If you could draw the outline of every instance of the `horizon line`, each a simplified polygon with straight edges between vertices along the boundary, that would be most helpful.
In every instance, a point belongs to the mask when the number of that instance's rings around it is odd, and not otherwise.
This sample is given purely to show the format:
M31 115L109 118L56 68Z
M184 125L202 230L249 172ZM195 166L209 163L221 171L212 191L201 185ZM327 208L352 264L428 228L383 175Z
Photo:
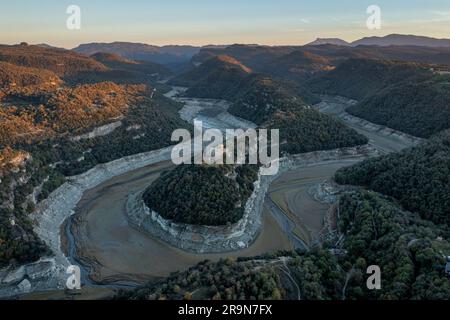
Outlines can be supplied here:
M26 41L21 41L14 43L0 43L0 45L18 45L24 42L30 45L40 46L45 45L56 48L64 49L69 50L73 50L78 47L82 45L89 44L109 44L120 43L139 44L157 47L177 46L182 47L192 47L201 48L211 46L225 46L227 47L235 45L255 46L270 47L300 46L305 46L317 40L324 39L335 39L344 41L350 45L353 43L362 39L371 38L381 38L393 35L408 36L424 37L433 39L438 40L450 40L450 38L440 38L419 34L388 33L388 34L377 36L368 36L362 37L352 41L345 40L344 38L338 37L316 37L315 40L311 41L301 44L270 44L248 43L238 43L240 42L232 43L211 43L199 45L191 44L185 44L187 43L179 44L170 43L164 44L153 44L150 42L134 41L118 40L107 42L109 41L101 41L79 42L76 46L70 47L55 45L46 42L32 43L31 44Z

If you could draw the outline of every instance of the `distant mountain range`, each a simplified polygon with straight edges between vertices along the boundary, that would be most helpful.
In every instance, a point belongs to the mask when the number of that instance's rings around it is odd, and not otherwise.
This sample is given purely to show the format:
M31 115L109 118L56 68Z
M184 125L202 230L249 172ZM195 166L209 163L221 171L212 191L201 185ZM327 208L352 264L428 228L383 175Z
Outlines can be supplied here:
M430 37L411 35L392 34L382 37L366 37L356 41L349 43L341 39L337 38L319 38L312 42L306 45L322 45L329 44L343 46L357 46L361 45L378 46L413 46L436 47L450 47L450 39L439 39Z
M350 46L352 45L348 42L344 40L337 38L317 38L316 40L312 42L307 44L308 45L323 45L328 44L342 46Z
M76 52L88 55L92 55L99 52L112 53L133 60L151 61L152 62L168 65L173 64L178 64L187 62L196 54L198 54L202 47L198 47L186 45L179 46L175 45L162 46L162 47L140 43L122 42L114 42L112 43L94 43L82 44L72 50ZM203 48L214 47L221 47L219 46L206 46Z
M99 52L115 54L131 60L135 60L146 61L161 64L170 67L172 71L179 72L183 70L189 70L192 66L190 63L198 64L216 55L225 54L235 57L249 67L253 68L272 63L283 56L304 48L313 53L313 47L327 46L334 46L333 51L346 47L350 49L359 46L368 46L389 47L393 46L404 47L411 47L411 46L434 49L443 48L450 48L450 39L439 39L423 36L392 34L382 37L367 37L350 43L338 38L319 38L312 42L304 46L273 46L245 45L210 45L201 47L197 46L183 45L177 45L157 46L140 43L123 42L101 43L91 43L83 44L71 50L76 52L90 56ZM448 61L444 57L432 60L440 63ZM48 48L51 47L46 44L39 45ZM227 52L222 51L227 47Z

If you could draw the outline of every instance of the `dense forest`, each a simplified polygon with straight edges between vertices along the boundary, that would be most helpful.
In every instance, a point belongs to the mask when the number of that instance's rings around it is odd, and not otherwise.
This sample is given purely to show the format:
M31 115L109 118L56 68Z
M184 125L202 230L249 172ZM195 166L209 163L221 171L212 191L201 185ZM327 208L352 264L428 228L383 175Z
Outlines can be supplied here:
M308 82L308 87L314 92L322 94L338 95L357 100L361 100L366 97L374 94L380 90L389 86L403 82L410 81L412 82L429 77L432 73L426 67L416 63L397 62L384 60L362 59L348 59L340 64L333 70L323 75L319 75Z
M264 261L259 262L255 261L249 261L243 262L230 259L225 259L215 263L206 261L199 264L185 272L176 273L172 275L163 282L155 285L151 284L138 289L132 292L122 292L115 298L120 299L143 300L153 300L157 299L162 300L200 300L204 299L211 300L241 300L258 299L262 300L269 299L282 299L282 294L280 291L279 277L275 269L265 265Z
M275 112L279 110L283 111L295 109L304 109L306 103L300 95L296 92L295 88L290 86L271 77L259 74L253 74L247 81L233 100L234 101L228 112L237 116L251 121L259 125L269 120Z
M224 259L217 262L205 261L184 272L177 272L162 281L148 284L135 290L120 292L116 298L137 300L146 299L212 299L217 300L250 299L352 300L357 299L383 300L432 299L446 300L450 298L450 286L444 272L445 258L450 252L449 236L448 229L442 229L414 214L404 211L388 199L373 192L357 191L347 193L340 199L340 231L344 238L343 245L338 249L345 254L334 255L329 243L322 249L315 249L307 253L299 252L281 252L252 258ZM377 265L381 268L382 285L381 290L369 290L366 286L366 270L369 265Z
M356 105L352 106L347 109L348 113L375 123L383 125L416 136L426 138L445 129L450 128L450 76L441 75L424 81L410 82L393 85L366 98Z
M228 111L235 115L254 122L262 128L273 129L280 129L281 151L292 154L321 150L325 150L367 144L367 138L333 118L323 114L313 109L304 102L303 98L298 95L294 87L287 86L267 76L255 75L241 91L235 102Z
M275 128L280 130L281 151L290 154L295 154L321 150L328 150L365 144L369 142L365 136L358 133L336 120L309 108L298 109L285 111L276 111L270 120L263 124L263 128Z
M428 221L422 219L416 214L406 212L387 198L368 191L361 191L344 195L340 200L340 229L345 237L343 248L347 251L344 265L351 266L355 269L355 273L349 284L348 293L348 298L391 299L395 300L410 299L450 299L450 286L444 271L446 259L450 252L449 235L448 227L439 227ZM365 288L364 284L358 281L358 276L364 275L364 269L368 265L379 265L382 271L382 290L370 291Z
M214 166L210 165L180 165L173 170L165 173L150 186L144 193L143 198L148 207L157 212L166 219L176 222L189 224L214 226L232 224L240 220L243 216L246 203L253 190L253 184L257 178L257 167L250 165L241 165L237 166L227 165Z
M450 131L448 130L434 137L430 141L411 149L377 158L367 160L348 168L341 169L336 174L335 178L338 183L364 186L381 193L391 196L396 199L408 210L419 213L423 218L434 222L449 225L450 221Z
M252 73L252 70L233 58L228 56L219 55L208 60L204 63L193 69L181 74L170 80L170 84L178 86L188 87L185 96L190 97L207 98L231 100L238 94L243 86L245 86L248 79Z
M416 136L426 138L443 130L450 128L450 76L433 71L440 66L408 62L359 59L351 59L342 63L334 70L316 77L308 82L306 86L314 92L323 94L338 95L358 100L359 103L348 108L347 112L351 114L377 124L383 125Z
M298 49L288 54L274 59L261 67L264 72L273 75L297 82L302 82L317 74L332 70L334 69L334 63L331 59L300 49Z

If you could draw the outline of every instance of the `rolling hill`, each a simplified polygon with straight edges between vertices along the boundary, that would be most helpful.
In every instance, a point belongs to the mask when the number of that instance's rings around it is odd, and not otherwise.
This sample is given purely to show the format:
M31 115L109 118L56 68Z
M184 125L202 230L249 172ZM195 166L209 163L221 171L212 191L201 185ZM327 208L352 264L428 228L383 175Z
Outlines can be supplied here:
M439 39L430 37L413 35L391 34L381 37L366 37L355 41L350 44L353 46L368 46L366 45L374 46L412 46L435 47L450 47L450 39Z
M147 61L136 61L127 59L115 54L101 52L97 52L90 57L112 69L125 71L142 74L144 76L150 76L156 78L165 78L171 75L171 71L167 68L160 64L154 63Z
M436 67L424 64L379 60L351 59L344 62L332 71L309 81L307 87L317 94L323 94L338 95L353 99L359 100L358 104L348 107L347 112L351 114L377 124L383 125L416 136L426 138L443 130L450 128L450 103L449 76L435 71Z
M450 131L448 130L435 136L429 141L412 149L408 149L402 152L368 160L345 169L338 171L335 178L338 183L363 186L392 197L399 201L406 209L420 214L422 218L440 224L449 225L450 221L450 139Z
M352 45L348 42L344 40L337 38L317 38L317 39L311 42L306 44L306 46L324 45L329 44L339 46L348 46Z
M140 43L122 42L115 42L111 43L92 43L82 44L71 50L87 55L92 55L101 52L116 54L128 59L135 60L148 61L160 64L173 64L186 62L190 60L192 56L198 53L200 49L199 47L191 46L162 46L162 47Z
M325 74L312 79L308 83L308 87L314 92L324 94L339 95L358 100L373 94L387 86L396 84L405 81L414 81L426 78L433 74L424 66L418 64L370 59L350 59L345 61L335 69Z
M286 55L275 59L266 64L262 69L266 73L284 78L298 81L306 79L319 72L328 71L334 69L332 59L329 59L304 50L296 50Z
M376 36L369 37L365 37L352 42L348 42L341 39L335 38L319 38L314 41L307 44L308 45L319 45L330 44L340 46L354 46L352 47L361 46L411 46L434 47L450 47L450 39L439 39L431 37L413 35L395 34L390 34L385 36L380 37Z
M176 86L189 87L186 95L194 97L205 98L210 98L225 99L237 93L242 82L252 71L252 70L233 58L228 56L221 55L211 58L197 67L170 80L169 83Z
M224 165L217 166L201 165L181 165L170 171L165 173L147 188L143 195L144 200L148 207L157 212L163 217L178 223L196 225L219 226L237 223L244 214L245 204L253 191L253 184L257 177L257 166L244 165L240 166Z
M0 45L0 61L8 62L19 66L36 68L54 72L54 73L60 77L69 77L84 72L99 72L106 71L108 68L99 62L88 57L68 50L63 50L22 44L9 46L5 45Z
M184 95L190 97L225 99L233 103L228 111L234 115L253 122L263 128L280 129L282 144L282 151L290 153L297 153L365 144L368 140L339 122L310 108L307 103L319 101L307 90L295 85L277 79L271 76L253 72L234 58L226 56L218 56L209 59L192 70L172 80L172 84L188 85L188 89Z
M432 78L422 81L409 81L390 86L364 99L358 104L348 108L347 112L358 117L360 117L372 122L402 131L418 137L427 138L443 130L450 128L450 76L436 76Z

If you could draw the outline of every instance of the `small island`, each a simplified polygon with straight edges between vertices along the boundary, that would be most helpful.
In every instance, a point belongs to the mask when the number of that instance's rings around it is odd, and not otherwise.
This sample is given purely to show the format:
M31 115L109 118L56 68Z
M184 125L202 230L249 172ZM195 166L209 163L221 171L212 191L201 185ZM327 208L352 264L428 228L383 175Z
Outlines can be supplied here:
M163 173L160 178L150 185L143 194L143 198L146 205L166 219L176 223L209 226L224 226L237 223L243 217L246 203L254 188L254 183L257 179L258 170L257 166L245 165L236 166L230 165L181 165L170 171Z

